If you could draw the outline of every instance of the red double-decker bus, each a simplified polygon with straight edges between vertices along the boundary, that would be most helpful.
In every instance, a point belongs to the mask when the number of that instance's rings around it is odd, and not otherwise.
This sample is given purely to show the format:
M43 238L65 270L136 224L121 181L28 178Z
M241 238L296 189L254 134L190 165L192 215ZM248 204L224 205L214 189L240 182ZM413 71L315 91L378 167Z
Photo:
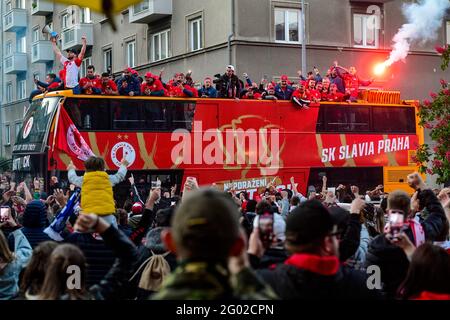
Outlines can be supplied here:
M122 157L126 158L137 182L148 183L159 178L164 185L181 185L188 176L196 177L200 185L216 184L223 189L247 190L252 196L273 181L277 186L290 188L290 177L294 177L299 186L299 191L305 193L309 185L321 186L321 175L326 174L330 186L340 184L355 184L364 190L383 183L386 191L400 188L407 189L406 175L418 168L412 159L416 145L423 142L423 130L418 124L415 105L404 102L396 104L372 103L326 103L300 111L290 101L278 101L168 98L74 95L67 91L59 91L35 98L26 114L13 151L13 169L17 180L39 176L48 181L53 174L64 180L67 164L72 160L78 169L83 170L83 148L88 148L92 153L105 159L109 171L117 170ZM86 146L75 145L72 129L62 135L72 152L65 152L53 146L61 144L61 134L56 134L61 128L59 108L64 108L72 122L86 142ZM116 192L121 193L119 185Z

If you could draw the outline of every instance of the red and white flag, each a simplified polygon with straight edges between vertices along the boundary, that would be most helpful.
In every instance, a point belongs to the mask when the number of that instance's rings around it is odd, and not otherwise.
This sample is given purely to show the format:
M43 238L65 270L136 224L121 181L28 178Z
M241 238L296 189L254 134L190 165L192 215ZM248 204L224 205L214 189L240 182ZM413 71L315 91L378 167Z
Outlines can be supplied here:
M86 160L91 156L95 156L95 155L89 146L81 135L63 106L59 106L59 114L55 130L56 130L53 144L55 148L66 153L71 157L75 157L82 161Z

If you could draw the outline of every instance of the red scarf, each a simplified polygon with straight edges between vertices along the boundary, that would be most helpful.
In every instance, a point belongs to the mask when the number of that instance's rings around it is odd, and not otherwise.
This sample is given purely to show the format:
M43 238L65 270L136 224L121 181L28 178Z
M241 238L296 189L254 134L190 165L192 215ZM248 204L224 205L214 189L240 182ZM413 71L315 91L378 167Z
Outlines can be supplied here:
M316 255L308 254L294 254L285 261L285 265L291 265L301 269L304 269L321 275L328 276L334 275L338 272L339 268L339 259L335 256L328 256L324 257Z

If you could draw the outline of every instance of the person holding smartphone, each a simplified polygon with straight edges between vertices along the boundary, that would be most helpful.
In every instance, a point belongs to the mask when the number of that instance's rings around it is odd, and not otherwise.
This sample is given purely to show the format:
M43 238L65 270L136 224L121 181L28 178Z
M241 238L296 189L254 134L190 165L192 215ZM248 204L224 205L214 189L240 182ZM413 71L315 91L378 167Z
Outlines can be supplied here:
M32 254L32 249L29 242L20 229L16 228L10 235L12 238L14 245L12 249L11 249L3 231L4 226L8 226L12 228L17 227L17 223L11 215L11 211L9 207L0 207L0 214L0 285L0 300L6 300L13 299L17 294L19 290L18 283L19 279L19 275L30 259Z
M366 260L366 266L373 265L379 265L381 272L381 280L383 284L383 289L388 298L395 298L398 287L406 275L409 264L408 258L403 251L397 244L401 233L405 233L416 248L427 241L438 241L443 237L446 230L446 217L442 206L434 193L424 182L418 172L408 175L407 181L410 187L415 190L414 198L417 198L417 205L419 210L426 209L428 216L424 218L415 219L411 205L415 203L406 192L398 190L389 194L387 201L387 211L389 223L385 227L384 233L374 238L372 242L370 243Z

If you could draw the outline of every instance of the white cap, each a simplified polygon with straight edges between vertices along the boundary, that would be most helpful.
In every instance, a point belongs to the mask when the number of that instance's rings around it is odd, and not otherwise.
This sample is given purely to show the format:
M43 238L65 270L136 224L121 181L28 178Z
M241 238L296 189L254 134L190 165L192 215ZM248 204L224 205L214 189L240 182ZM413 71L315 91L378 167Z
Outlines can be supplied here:
M235 69L233 65L229 65L228 64L227 69L232 69L230 70L235 71Z

